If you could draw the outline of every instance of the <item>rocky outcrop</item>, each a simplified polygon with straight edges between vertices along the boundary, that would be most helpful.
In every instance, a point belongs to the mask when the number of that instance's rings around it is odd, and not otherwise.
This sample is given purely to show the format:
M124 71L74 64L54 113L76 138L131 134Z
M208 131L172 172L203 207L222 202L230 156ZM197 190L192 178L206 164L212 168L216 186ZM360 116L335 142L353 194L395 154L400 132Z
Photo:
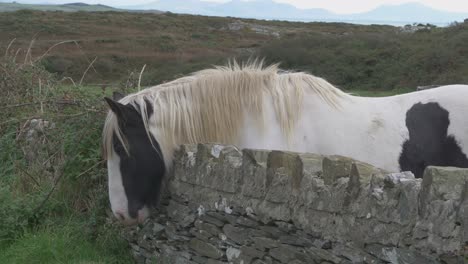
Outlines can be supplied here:
M248 150L240 151L232 146L202 144L182 146L176 155L173 172L166 186L170 196L144 225L125 230L125 236L130 242L136 257L142 264L154 257L160 263L378 263L464 263L468 239L468 169L429 167L425 172L423 179L415 179L411 173L388 173L364 163L344 157L274 151Z
M40 119L31 119L27 120L19 131L16 140L21 142L21 148L24 154L25 159L28 165L32 165L34 163L40 163L44 166L49 167L51 163L49 157L47 157L46 163L39 159L41 152L45 152L44 150L47 146L46 141L47 143L46 135L48 131L55 128L55 123L46 120Z

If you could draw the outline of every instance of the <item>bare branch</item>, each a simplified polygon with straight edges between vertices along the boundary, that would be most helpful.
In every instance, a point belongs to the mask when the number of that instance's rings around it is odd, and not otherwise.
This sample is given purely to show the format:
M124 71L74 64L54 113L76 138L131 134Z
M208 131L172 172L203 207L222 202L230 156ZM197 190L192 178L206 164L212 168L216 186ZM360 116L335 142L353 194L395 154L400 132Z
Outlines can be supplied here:
M35 39L34 37L31 41L25 56L24 64L27 64L28 60L28 58L31 58L31 53L32 47L35 41ZM32 60L30 60L30 61L32 65Z
M40 185L38 181L29 173L23 168L21 167L23 166L17 166L18 170L19 169L31 179L36 185L37 186L39 187Z
M76 86L76 85L74 81L71 77L64 77L58 82L61 82L65 80L70 80L75 88Z
M92 66L96 60L97 58L96 56L95 59L92 61L83 74L83 75L80 80L79 85L81 86L83 80L85 76L88 71Z
M47 56L49 52L57 46L62 44L69 43L73 43L77 44L78 43L74 40L65 40L67 41L62 41L53 45L43 54L34 60L34 63L36 63L36 62L41 60L42 59L46 56Z

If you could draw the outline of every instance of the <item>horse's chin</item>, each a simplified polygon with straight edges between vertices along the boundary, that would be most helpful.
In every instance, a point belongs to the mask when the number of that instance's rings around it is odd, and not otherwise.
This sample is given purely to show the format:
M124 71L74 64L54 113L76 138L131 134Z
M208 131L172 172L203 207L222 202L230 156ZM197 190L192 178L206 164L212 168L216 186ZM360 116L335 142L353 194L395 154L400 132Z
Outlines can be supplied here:
M149 210L147 206L144 206L143 208L138 211L138 215L137 218L121 218L117 217L118 221L121 225L126 226L128 227L137 225L142 224L148 219L150 214Z

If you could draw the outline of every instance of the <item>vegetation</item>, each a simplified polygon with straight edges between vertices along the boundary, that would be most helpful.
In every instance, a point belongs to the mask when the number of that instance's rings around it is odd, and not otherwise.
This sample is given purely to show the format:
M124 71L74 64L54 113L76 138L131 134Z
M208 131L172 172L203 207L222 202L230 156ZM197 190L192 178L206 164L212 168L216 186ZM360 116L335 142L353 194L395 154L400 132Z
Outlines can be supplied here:
M265 57L270 61L282 61L285 68L292 68L309 71L320 76L324 76L332 83L346 89L381 90L398 89L411 87L415 88L420 85L438 85L458 83L468 83L468 62L465 58L468 54L468 47L466 43L468 39L468 22L447 28L429 28L411 33L403 33L396 30L392 32L362 32L340 35L322 35L314 33L291 37L286 40L276 40L261 50L261 55Z
M144 66L142 86L154 85L215 64L222 64L231 58L263 57L270 63L280 62L284 69L305 70L325 78L344 89L377 90L389 90L405 88L415 89L419 85L462 83L468 82L468 62L465 58L468 51L468 22L456 23L446 28L439 28L432 25L419 25L400 27L373 25L368 26L340 23L306 23L182 15L168 13L160 14L151 14L116 12L48 12L24 10L15 12L3 13L0 17L0 47L5 48L12 39L16 39L11 48L17 49L27 47L31 38L35 39L33 54L42 54L54 44L66 40L70 41L55 48L42 61L44 69L57 74L58 78L69 77L79 81L91 62L96 59L82 83L95 84L121 85L138 76Z
M100 156L100 135L106 108L101 98L115 90L134 91L141 79L141 86L157 84L215 64L222 64L231 58L263 57L270 63L281 62L284 69L305 70L325 78L342 88L362 96L381 96L412 91L418 85L457 83L468 83L468 59L468 24L455 24L449 28L423 27L413 31L410 26L404 29L388 26L365 26L336 23L300 23L166 14L143 14L116 12L48 12L24 10L0 15L0 50L5 51L0 58L0 193L0 259L6 263L127 263L131 262L127 244L119 238L115 226L107 216L110 212L107 199L105 165ZM30 129L35 121L39 126L35 131Z
M106 184L105 167L100 156L100 137L102 122L106 108L100 99L106 93L85 87L75 86L63 86L56 80L56 76L48 72L27 51L24 59L17 56L16 50L10 48L0 60L0 93L7 96L0 96L0 263L79 263L90 262L113 263L127 263L131 262L127 245L118 235L113 224L107 219L108 207L108 199L105 192Z

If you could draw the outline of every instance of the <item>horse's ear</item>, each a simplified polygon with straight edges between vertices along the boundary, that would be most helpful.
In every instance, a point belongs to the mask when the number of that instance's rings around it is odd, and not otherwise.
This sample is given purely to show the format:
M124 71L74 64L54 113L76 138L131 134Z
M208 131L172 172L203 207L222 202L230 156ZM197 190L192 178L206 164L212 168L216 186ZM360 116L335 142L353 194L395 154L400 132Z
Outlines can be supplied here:
M125 95L119 92L114 91L112 97L114 98L111 98L115 101L118 101L124 97L125 97Z
M109 106L112 111L119 117L123 117L123 116L125 105L122 104L107 97L104 97L105 100Z

